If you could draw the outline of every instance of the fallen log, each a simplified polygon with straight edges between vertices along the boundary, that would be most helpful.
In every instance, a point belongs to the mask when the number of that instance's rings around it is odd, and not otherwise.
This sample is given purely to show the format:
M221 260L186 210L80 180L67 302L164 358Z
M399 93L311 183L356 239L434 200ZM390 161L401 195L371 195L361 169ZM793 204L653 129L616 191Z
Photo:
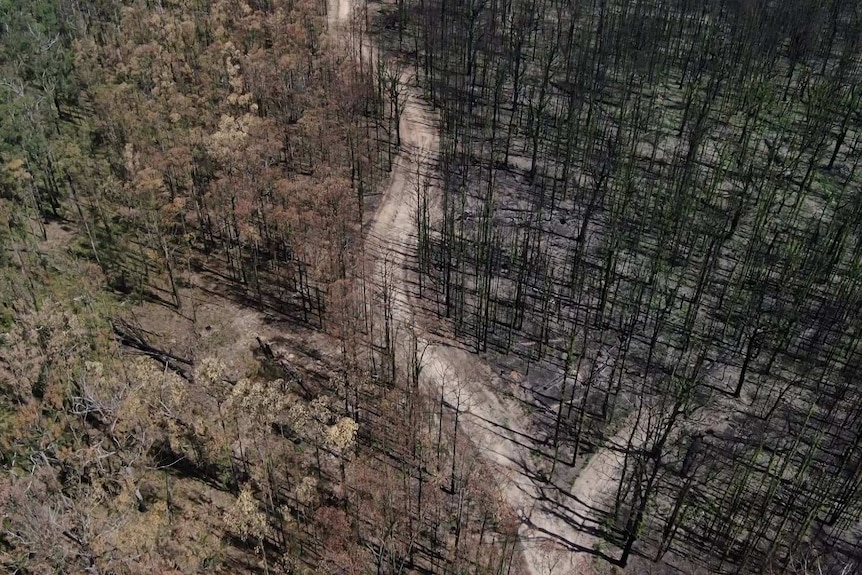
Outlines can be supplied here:
M192 380L191 366L193 362L151 345L147 342L142 332L124 320L112 320L111 324L115 336L121 344L157 360L188 381Z
M274 367L278 368L283 375L283 379L287 382L292 382L297 384L302 391L304 399L309 400L313 399L314 395L310 389L306 386L301 372L287 361L286 359L275 351L270 343L263 341L258 335L257 341L266 361L270 362Z

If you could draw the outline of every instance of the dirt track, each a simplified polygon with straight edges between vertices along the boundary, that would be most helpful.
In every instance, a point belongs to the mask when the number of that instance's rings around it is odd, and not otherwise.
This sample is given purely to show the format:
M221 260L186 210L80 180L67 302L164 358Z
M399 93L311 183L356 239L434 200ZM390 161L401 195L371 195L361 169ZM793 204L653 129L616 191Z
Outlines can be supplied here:
M537 484L523 472L529 467L531 452L515 440L530 431L521 427L530 420L520 405L496 392L504 387L482 358L460 348L456 342L420 339L420 348L428 344L423 358L422 383L437 394L442 384L444 397L452 405L461 404L463 429L486 459L506 500L523 520L519 530L526 564L532 575L574 575L591 573L593 555L578 550L593 550L599 540L579 527L595 525L593 508L601 508L614 487L622 465L622 456L618 450L602 449L588 462L573 485L565 519L559 516L560 508L549 501L545 508ZM403 332L415 322L415 314L406 288L405 273L406 254L415 250L415 175L421 163L433 163L438 150L437 115L423 99L405 71L401 77L402 84L409 85L406 93L407 101L401 120L402 143L379 208L368 229L369 250L375 254L375 275L382 277L386 274L395 293L393 319ZM334 38L348 33L347 24L351 16L351 0L330 0L329 25ZM624 444L632 429L633 421L628 421L609 444ZM403 356L406 365L408 351L405 345Z

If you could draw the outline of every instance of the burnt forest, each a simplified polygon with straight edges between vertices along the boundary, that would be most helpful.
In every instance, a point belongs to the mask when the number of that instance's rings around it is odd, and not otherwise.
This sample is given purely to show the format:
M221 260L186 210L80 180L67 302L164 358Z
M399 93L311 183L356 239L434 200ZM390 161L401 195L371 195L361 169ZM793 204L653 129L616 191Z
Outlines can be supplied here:
M512 575L851 575L862 571L862 53L862 3L841 0L0 0L0 571L13 574Z

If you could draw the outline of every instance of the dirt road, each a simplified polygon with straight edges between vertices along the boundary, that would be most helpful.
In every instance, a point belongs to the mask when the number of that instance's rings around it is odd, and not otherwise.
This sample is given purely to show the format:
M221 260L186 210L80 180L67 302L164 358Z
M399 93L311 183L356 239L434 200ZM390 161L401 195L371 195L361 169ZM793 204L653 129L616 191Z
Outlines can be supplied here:
M504 389L493 372L479 357L464 350L452 342L425 339L419 347L427 346L423 359L422 379L425 386L439 394L441 385L445 399L452 405L461 404L464 431L486 459L506 500L523 520L519 532L526 564L532 575L575 575L591 573L593 556L585 551L596 548L599 539L584 530L584 526L595 526L593 508L602 507L619 474L622 460L618 450L602 449L588 463L574 484L565 514L561 517L561 507L542 499L539 487L523 470L530 468L531 452L515 439L529 432L522 425L531 420L519 404L494 390ZM405 281L405 259L415 248L415 175L422 162L433 162L438 150L438 118L405 71L400 78L407 89L407 103L401 118L402 143L380 206L368 229L368 238L374 257L377 277L387 276L394 292L393 319L403 332L416 321ZM329 15L331 35L346 34L351 13L351 0L330 0ZM621 444L631 429L628 424L610 442ZM403 358L406 365L408 350L403 349Z

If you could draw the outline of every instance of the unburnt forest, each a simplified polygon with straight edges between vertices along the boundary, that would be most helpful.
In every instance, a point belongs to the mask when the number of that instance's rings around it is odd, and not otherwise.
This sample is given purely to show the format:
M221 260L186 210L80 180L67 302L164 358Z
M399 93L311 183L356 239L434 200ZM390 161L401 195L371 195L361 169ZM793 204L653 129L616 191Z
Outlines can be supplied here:
M334 36L327 20L333 8L320 1L235 0L0 0L0 570L11 573L520 573L516 524L488 481L469 441L401 369L380 373L369 359L395 354L366 343L377 318L372 287L365 291L362 223L392 165L396 143L391 95L366 66L358 66L359 36Z
M862 390L859 386L862 288L862 189L860 185L860 59L862 11L853 1L663 0L399 0L381 6L380 24L393 51L400 51L440 118L439 173L416 179L417 295L471 347L495 363L529 404L537 431L534 467L563 509L569 477L599 449L616 449L621 467L611 478L600 532L623 566L633 552L656 560L691 561L715 573L795 569L803 559L835 573L859 568L862 497ZM436 177L443 197L427 194Z

